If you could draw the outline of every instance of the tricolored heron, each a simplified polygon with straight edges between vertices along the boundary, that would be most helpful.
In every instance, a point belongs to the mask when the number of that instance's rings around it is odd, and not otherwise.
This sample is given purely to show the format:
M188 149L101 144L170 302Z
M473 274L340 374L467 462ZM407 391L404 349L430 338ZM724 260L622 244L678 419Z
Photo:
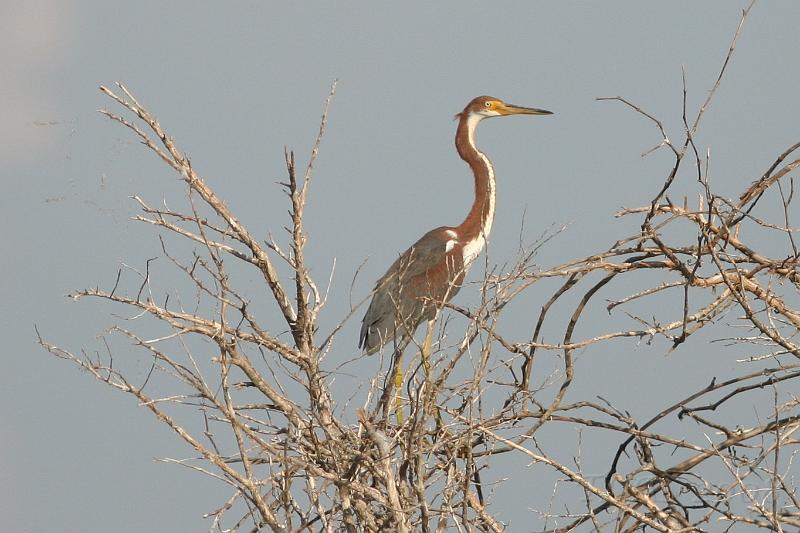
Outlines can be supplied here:
M442 226L428 232L400 256L377 282L371 302L362 321L359 345L367 354L373 354L389 341L399 337L398 350L402 350L421 322L434 320L438 310L457 293L468 269L482 250L491 231L495 208L495 175L490 159L475 147L475 129L481 120L491 117L523 114L530 115L550 115L551 111L508 104L490 96L481 96L472 100L457 117L458 121L455 144L459 156L468 164L474 175L475 199L464 221L458 227ZM423 349L423 359L429 355L433 326L429 325Z

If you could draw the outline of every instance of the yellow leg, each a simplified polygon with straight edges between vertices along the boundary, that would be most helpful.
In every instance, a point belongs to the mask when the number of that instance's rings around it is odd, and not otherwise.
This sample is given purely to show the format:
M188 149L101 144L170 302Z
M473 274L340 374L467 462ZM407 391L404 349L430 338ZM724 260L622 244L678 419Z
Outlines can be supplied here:
M395 368L394 378L395 396L395 415L398 425L402 424L404 417L402 409L402 401L401 394L404 381L404 374L402 366L402 353L398 356ZM432 350L432 340L434 329L434 321L429 321L427 327L426 335L420 353L426 378L430 377L430 358Z
M426 379L431 379L431 369L430 358L432 354L432 339L435 326L435 319L428 322L426 335L423 345L422 344L421 356ZM439 408L433 401L433 397L431 397L426 401L430 401L432 405L430 405L434 411L436 422L436 428L437 434L443 425Z
M401 395L404 378L402 366L402 354L400 354L397 359L394 378L395 394L395 415L398 425L402 425L403 421L402 400Z
M422 347L421 354L422 362L426 378L430 377L430 358L432 350L432 339L434 327L434 322L429 320L427 327L426 335Z

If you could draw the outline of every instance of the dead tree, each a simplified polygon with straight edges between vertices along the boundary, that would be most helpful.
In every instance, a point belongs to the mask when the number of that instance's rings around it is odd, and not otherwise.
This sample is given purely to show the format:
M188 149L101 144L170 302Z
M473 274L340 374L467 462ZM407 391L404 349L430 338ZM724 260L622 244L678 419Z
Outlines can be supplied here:
M132 396L188 445L193 457L171 460L229 485L230 498L208 514L212 530L333 531L387 531L504 530L509 511L488 496L485 483L497 461L510 457L551 470L559 479L550 502L532 502L547 530L696 531L743 524L778 531L800 527L800 512L792 478L800 417L791 387L800 376L798 252L792 224L797 143L782 151L737 199L717 195L708 180L708 158L694 140L702 119L722 80L749 9L745 10L716 82L701 108L693 115L683 102L683 132L671 138L660 120L622 97L600 99L620 102L653 123L662 138L656 149L668 150L674 158L659 189L645 206L625 209L616 216L640 218L640 230L602 250L557 266L539 266L537 252L548 239L522 251L514 265L489 271L480 285L481 303L470 309L448 304L440 314L463 317L464 329L441 325L429 372L411 372L400 395L406 415L399 420L375 407L387 384L387 368L375 372L361 408L339 404L332 392L333 364L324 358L340 328L322 335L316 326L327 295L310 275L305 256L304 208L335 84L326 102L318 135L305 170L299 172L293 152L286 152L287 181L282 184L290 201L289 243L258 240L215 193L152 114L123 86L100 89L125 112L102 112L126 128L181 178L187 187L184 207L176 210L135 197L142 211L137 219L163 232L162 251L192 288L184 292L159 288L148 262L143 272L121 269L112 288L79 290L71 297L107 300L133 313L107 332L108 350L103 356L71 352L40 339L46 350L73 363L99 381ZM739 360L739 374L670 400L650 419L638 420L621 405L582 396L571 387L581 367L574 356L623 339L668 342L671 349L690 344L703 329L750 353ZM596 433L615 435L618 446L591 452L607 461L607 471L598 480L583 473L580 444L567 451L539 441L544 431L559 427L576 428L582 439ZM509 304L540 283L556 284L521 339L506 338L497 331ZM251 296L236 287L243 274L256 272L280 318L280 323L259 321ZM590 337L577 337L578 326L599 307L628 321L630 328L608 328ZM113 343L120 338L133 345L150 363L144 379L136 381ZM682 169L692 170L697 197L677 200L669 196ZM772 397L769 412L760 417L738 407L766 389ZM770 254L762 245L772 235L782 236L783 248ZM560 331L560 343L543 342L543 330ZM189 254L172 253L175 241L194 245ZM522 468L514 482L531 482Z

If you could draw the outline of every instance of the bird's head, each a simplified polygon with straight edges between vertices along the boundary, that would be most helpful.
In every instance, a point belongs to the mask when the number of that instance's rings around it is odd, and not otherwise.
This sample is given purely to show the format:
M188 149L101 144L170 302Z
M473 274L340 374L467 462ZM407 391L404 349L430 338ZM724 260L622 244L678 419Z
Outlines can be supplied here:
M481 118L485 118L497 116L503 116L523 114L528 115L550 115L552 112L538 108L524 107L506 103L499 99L488 96L479 96L472 100L457 117L462 117L477 116Z

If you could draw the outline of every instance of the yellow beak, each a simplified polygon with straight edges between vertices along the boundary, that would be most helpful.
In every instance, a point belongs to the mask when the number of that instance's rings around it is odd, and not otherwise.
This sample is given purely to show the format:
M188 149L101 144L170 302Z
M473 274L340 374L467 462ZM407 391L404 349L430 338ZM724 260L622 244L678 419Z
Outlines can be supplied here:
M529 115L549 115L553 114L553 112L542 109L518 106L511 104L502 103L495 108L502 115L528 114Z

